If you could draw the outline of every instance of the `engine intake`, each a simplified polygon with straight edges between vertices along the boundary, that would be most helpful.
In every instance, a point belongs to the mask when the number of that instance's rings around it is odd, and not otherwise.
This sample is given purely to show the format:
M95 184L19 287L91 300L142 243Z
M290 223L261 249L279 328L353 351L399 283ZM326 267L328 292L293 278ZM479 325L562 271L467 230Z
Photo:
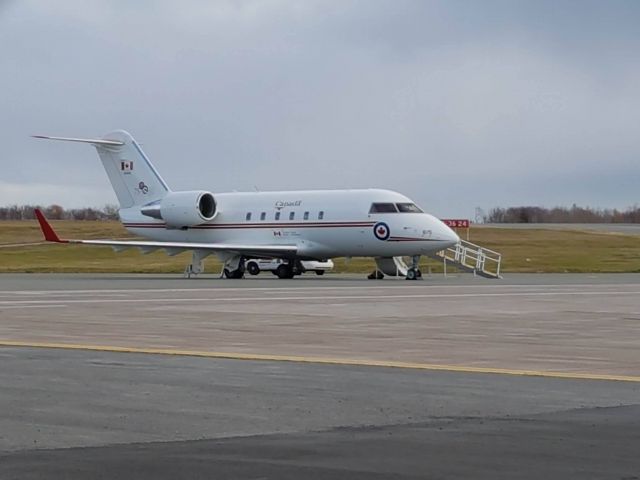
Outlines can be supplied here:
M217 205L214 196L210 192L202 191L185 191L181 192L171 192L162 199L149 205L142 207L141 212L142 214L150 217L164 220L167 226L177 228L195 226L213 219L217 212Z

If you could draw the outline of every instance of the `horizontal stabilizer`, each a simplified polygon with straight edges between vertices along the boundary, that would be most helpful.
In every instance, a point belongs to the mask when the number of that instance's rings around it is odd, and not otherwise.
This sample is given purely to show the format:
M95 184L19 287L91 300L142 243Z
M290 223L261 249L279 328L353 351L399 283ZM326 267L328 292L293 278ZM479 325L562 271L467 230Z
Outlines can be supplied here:
M33 138L63 141L78 142L83 143L87 143L95 145L112 146L121 146L125 144L119 141L103 139L82 139L78 138L58 137L38 135L32 135Z

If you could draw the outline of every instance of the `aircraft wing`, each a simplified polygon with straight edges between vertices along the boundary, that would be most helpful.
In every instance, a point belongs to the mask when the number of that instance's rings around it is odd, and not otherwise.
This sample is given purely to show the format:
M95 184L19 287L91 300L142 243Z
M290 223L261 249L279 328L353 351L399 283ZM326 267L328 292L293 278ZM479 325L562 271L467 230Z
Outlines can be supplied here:
M145 254L160 249L165 249L170 256L189 250L226 251L254 257L285 257L297 254L297 245L258 245L242 244L208 243L172 242L136 240L126 241L122 240L91 240L63 239L59 237L47 220L41 210L35 208L35 214L46 241L60 243L67 243L110 246L118 251L134 247L140 248Z

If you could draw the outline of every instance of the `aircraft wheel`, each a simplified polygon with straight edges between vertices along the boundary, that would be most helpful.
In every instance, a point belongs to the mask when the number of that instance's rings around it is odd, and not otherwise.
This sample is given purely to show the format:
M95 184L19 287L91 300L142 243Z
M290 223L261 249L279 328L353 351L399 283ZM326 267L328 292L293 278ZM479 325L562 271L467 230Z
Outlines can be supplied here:
M250 262L246 265L246 269L250 275L257 275L260 273L260 269L256 262Z
M415 269L411 268L407 270L406 276L406 280L416 280L418 277L417 273L417 269Z
M244 274L244 270L242 269L233 270L233 271L226 268L224 270L224 274L226 278L233 279L239 279L243 278Z
M380 271L378 270L376 270L367 276L368 279L375 279L380 280L384 278L384 274Z
M420 269L416 269L416 272L417 278L422 278L422 273Z
M315 271L316 275L320 276L324 275L325 271L323 270L317 270Z
M288 279L293 278L294 275L293 270L289 265L285 264L280 264L277 268L275 272L277 276L281 279Z

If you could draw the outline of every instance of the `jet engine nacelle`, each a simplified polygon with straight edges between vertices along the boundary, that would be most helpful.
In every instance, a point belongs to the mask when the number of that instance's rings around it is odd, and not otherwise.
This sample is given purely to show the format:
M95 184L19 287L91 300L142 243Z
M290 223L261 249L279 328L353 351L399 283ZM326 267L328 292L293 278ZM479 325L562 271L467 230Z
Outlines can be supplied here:
M141 214L151 217L164 220L167 226L177 228L195 226L213 219L217 212L217 207L216 202L212 193L204 191L183 191L179 192L170 192L163 198L153 204L141 207Z

